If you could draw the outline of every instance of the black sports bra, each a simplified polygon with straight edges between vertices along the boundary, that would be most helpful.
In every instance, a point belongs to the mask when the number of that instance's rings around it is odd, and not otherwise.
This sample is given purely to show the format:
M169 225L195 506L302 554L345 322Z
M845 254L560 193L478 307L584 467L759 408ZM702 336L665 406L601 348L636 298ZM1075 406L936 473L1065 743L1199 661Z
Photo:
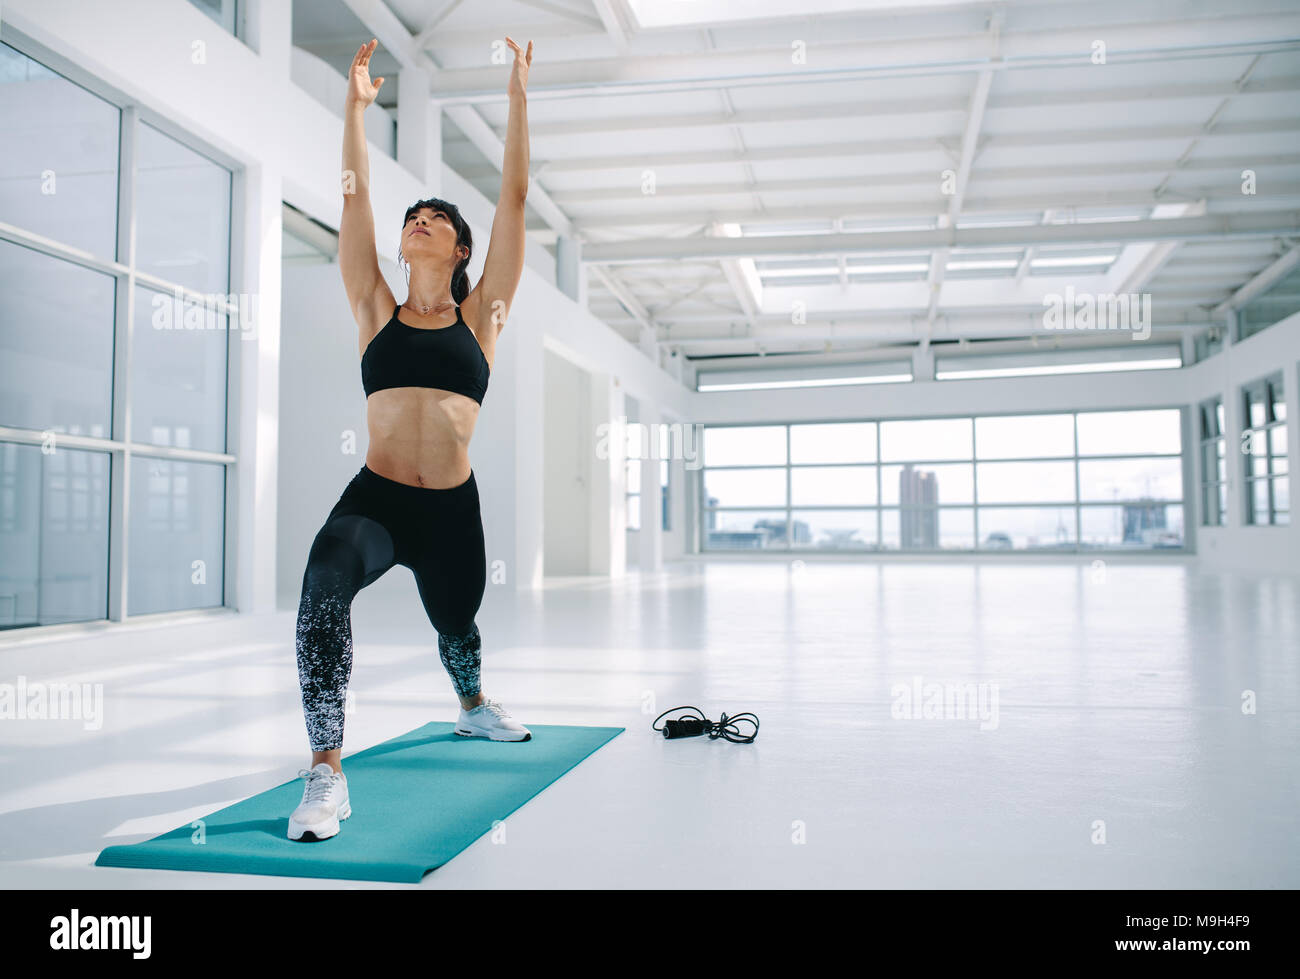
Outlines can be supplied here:
M485 395L490 375L490 366L475 335L462 318L458 305L456 323L447 327L427 329L410 326L398 318L399 305L390 320L369 343L361 357L361 374L366 397L375 391L400 387L426 387L442 389L469 396L481 404Z

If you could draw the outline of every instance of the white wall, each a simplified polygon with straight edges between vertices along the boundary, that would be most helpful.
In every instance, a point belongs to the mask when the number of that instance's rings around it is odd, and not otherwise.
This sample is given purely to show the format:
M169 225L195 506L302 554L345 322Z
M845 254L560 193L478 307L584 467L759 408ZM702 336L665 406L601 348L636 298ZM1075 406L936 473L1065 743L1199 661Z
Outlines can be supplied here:
M1286 403L1289 469L1293 473L1300 456L1300 384L1300 312L1241 342L1226 344L1223 351L1185 372L1189 382L1189 403L1193 405L1216 394L1223 399L1227 437L1227 526L1199 528L1199 555L1208 565L1273 572L1300 572L1300 528L1293 513L1288 526L1249 526L1244 524L1243 471L1240 436L1243 424L1241 386L1282 370ZM1193 451L1199 515L1199 486L1202 476L1198 451ZM1294 479L1290 491L1295 492Z
M296 605L308 551L315 534L346 485L363 464L368 443L365 415L365 398L360 379L357 328L351 316L337 263L285 267L282 286L278 504L277 537L277 604L281 607Z
M595 427L590 417L592 379L590 374L549 350L544 352L545 369L544 496L544 570L547 575L589 574L592 510L589 502L594 471L591 433Z

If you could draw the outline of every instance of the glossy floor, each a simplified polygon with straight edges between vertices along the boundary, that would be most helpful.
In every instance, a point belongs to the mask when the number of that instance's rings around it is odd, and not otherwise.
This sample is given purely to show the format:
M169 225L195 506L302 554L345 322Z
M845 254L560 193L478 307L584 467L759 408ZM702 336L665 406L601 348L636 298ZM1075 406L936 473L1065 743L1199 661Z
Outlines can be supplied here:
M1300 578L1207 573L1192 563L872 563L717 560L675 564L657 574L619 580L553 579L543 592L516 598L491 584L478 620L485 644L484 690L525 722L618 725L628 730L508 818L504 841L486 835L419 885L426 887L819 887L1244 888L1300 886L1300 848L1295 841L1300 741ZM0 720L0 886L107 887L390 886L94 867L102 846L144 839L285 780L308 761L292 643L294 612L286 611L0 648L1 683L102 683L102 725L75 720ZM409 573L399 567L361 594L352 608L356 654L345 756L434 719L455 720L456 703ZM665 739L649 729L656 714L677 705L697 705L711 716L754 710L763 724L755 744Z

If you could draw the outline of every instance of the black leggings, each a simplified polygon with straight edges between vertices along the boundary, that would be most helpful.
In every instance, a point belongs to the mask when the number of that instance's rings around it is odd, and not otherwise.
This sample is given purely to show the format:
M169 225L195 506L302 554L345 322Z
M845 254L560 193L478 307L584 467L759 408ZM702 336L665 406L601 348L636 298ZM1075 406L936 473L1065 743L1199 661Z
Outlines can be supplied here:
M351 603L356 594L398 563L412 570L426 613L438 634L439 655L459 696L472 698L479 693L481 639L475 620L486 586L486 556L478 490L473 470L460 486L442 489L411 486L383 477L364 465L346 487L313 541L304 575L296 628L297 661L307 730L312 751L325 751L342 747L345 697L352 667Z

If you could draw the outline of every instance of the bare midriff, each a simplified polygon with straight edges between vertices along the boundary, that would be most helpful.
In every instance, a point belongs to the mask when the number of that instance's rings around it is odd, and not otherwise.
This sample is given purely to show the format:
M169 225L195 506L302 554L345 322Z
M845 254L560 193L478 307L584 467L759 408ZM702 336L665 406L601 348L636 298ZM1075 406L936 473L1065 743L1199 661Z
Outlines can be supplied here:
M457 487L469 478L471 467L467 449L479 413L479 404L467 396L441 389L409 387L376 391L367 398L367 418L369 442L365 463L375 473L401 483L435 489Z
M375 391L367 398L367 421L369 441L365 464L372 471L394 481L424 488L443 489L459 486L468 480L471 470L468 449L480 409L479 403L466 395L441 389L422 387L399 387ZM491 354L484 351L491 368Z

